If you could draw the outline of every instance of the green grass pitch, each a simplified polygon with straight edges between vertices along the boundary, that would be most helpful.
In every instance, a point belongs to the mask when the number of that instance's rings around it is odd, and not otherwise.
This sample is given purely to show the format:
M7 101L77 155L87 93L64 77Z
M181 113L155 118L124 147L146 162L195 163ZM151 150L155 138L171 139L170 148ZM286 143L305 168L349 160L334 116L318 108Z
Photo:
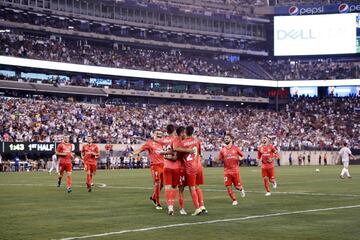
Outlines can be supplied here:
M73 192L68 195L65 191L66 177L61 188L56 188L56 176L41 172L0 173L0 239L59 239L113 232L117 234L85 238L89 239L154 239L158 240L167 239L185 240L196 239L268 239L317 239L347 239L360 240L360 205L360 178L360 166L351 166L352 179L339 180L340 165L323 167L285 167L275 168L279 186L271 197L265 197L260 168L242 168L241 173L247 196L243 199L237 194L239 205L233 207L223 185L223 168L206 168L205 173L204 198L209 214L201 216L180 216L177 211L175 216L166 216L166 209L157 211L149 201L152 185L149 169L99 171L94 180L96 185L92 193L86 192L84 172L73 172ZM286 215L287 212L343 207L344 206L355 206L354 208L307 212ZM190 214L194 209L189 192L185 191L185 208ZM118 233L119 231L141 229L158 226L168 226L160 229L149 229L142 231ZM200 225L188 225L195 222L205 222ZM100 184L106 184L107 187L100 188ZM320 172L316 173L314 168L319 168ZM225 220L225 221L208 222L214 220ZM162 203L165 204L162 191ZM260 216L255 219L250 216ZM270 214L281 214L276 216Z

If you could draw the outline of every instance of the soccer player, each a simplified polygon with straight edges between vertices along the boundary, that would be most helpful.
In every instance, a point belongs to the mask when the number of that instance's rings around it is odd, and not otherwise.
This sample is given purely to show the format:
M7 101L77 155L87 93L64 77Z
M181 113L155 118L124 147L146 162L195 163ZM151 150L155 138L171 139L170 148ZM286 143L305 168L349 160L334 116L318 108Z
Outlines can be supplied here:
M134 151L130 154L131 156L140 154L140 153L147 150L150 160L150 164L151 170L154 186L154 192L150 199L155 205L157 210L161 210L162 208L160 201L160 194L163 183L164 159L162 154L163 150L163 147L160 140L162 136L162 132L160 130L156 130L152 135L152 139L150 139L143 145L138 149Z
M72 152L72 145L69 141L69 136L65 135L63 138L63 142L58 145L56 151L56 155L58 156L59 160L59 170L58 183L58 187L60 187L62 178L64 174L65 170L67 174L67 191L69 194L72 190L72 159L74 158L74 154Z
M240 160L244 159L244 155L239 148L233 144L233 138L230 134L226 134L224 138L225 145L220 151L219 160L224 162L224 183L230 197L232 201L232 205L234 206L238 205L235 195L232 189L232 184L240 193L240 197L245 197L245 193L240 176L239 163Z
M56 154L53 154L52 158L51 167L49 170L49 173L50 175L55 168L58 175L59 173L59 165L58 160Z
M340 149L338 157L338 162L342 161L343 167L342 172L341 170L340 178L343 179L345 178L345 174L348 178L351 178L348 168L349 168L349 162L350 158L354 160L355 158L353 154L352 156L351 150L347 147L347 143L345 141L343 144L343 147Z
M168 215L174 215L174 205L176 197L176 189L179 183L180 173L180 164L176 157L172 147L174 142L177 138L175 131L175 127L171 124L166 127L167 136L161 139L160 141L163 146L164 152L165 153L164 158L164 174L163 172L165 191L165 197L168 208Z
M263 136L261 140L262 145L258 147L258 153L257 160L262 162L262 175L266 192L265 196L271 196L271 194L269 186L269 180L271 182L274 189L277 188L277 184L275 179L274 164L274 160L277 154L277 151L275 147L269 143L269 141L268 137L264 136Z
M175 146L180 145L181 141L185 139L186 135L185 128L181 126L176 129L176 134L177 136L174 140L172 144L172 150L169 152L172 154L166 154L165 158L170 160L170 159L178 161L179 167L178 190L178 201L180 209L179 212L182 215L187 215L187 213L184 208L184 190L187 185L186 179L186 175L185 166L183 160L183 153L181 152L177 152L174 150Z
M92 179L95 174L96 174L97 164L96 160L99 156L100 152L99 151L99 147L95 144L93 143L93 139L90 135L87 138L87 144L84 144L81 151L81 158L85 169L86 175L86 183L88 191L89 192L93 191L92 190Z
M199 186L204 183L203 174L201 163L201 144L199 140L192 136L194 132L194 128L191 126L186 127L186 138L179 143L173 148L177 152L183 152L183 159L185 167L187 185L189 186L192 199L195 207L195 211L192 215L194 216L199 215L202 213L208 213L204 205L203 194Z

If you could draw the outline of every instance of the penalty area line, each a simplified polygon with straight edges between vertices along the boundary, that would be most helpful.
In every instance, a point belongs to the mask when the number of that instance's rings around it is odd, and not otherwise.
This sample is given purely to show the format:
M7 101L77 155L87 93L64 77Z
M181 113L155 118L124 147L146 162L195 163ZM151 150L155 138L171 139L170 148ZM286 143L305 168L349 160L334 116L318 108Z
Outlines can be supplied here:
M258 219L268 218L282 216L301 214L307 213L320 212L331 211L335 210L344 209L360 208L360 205L352 205L350 206L345 206L326 208L295 211L286 212L269 214L261 215L256 215L244 217L237 218L221 219L207 221L193 222L174 224L158 226L149 227L136 229L123 230L119 231L109 232L97 234L73 237L62 238L58 240L69 240L84 239L93 238L104 237L112 235L119 235L128 233L143 232L158 230L172 228L184 227L188 226L199 225L203 225L221 223L228 222L245 221L249 220Z

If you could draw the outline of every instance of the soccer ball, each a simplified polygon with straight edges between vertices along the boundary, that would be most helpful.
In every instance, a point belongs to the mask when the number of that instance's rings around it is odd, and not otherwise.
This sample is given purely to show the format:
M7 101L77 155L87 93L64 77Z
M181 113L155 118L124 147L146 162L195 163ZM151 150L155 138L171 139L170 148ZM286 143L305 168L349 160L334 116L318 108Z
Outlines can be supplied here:
M321 171L318 169L315 170L317 174L318 173Z

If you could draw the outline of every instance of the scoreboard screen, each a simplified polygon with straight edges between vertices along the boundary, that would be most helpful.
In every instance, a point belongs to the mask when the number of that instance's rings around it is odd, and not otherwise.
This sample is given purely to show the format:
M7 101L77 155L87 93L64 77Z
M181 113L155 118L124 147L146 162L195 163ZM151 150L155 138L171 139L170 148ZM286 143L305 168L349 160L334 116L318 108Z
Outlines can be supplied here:
M360 13L349 13L345 14L332 14L314 15L292 16L274 16L274 56L316 55L347 54L353 54L360 53Z

